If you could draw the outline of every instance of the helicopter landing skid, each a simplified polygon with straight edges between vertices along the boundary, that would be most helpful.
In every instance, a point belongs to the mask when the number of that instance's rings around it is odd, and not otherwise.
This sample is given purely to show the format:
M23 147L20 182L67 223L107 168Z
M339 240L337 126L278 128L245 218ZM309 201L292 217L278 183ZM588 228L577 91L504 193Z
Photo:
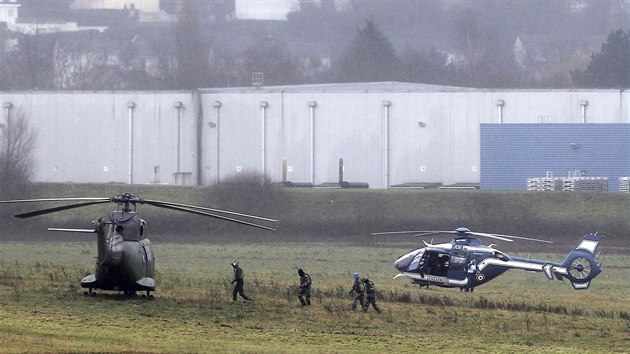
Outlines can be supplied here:
M89 288L87 292L86 290L84 293L85 296L89 296L94 297L96 296L96 292L91 288Z

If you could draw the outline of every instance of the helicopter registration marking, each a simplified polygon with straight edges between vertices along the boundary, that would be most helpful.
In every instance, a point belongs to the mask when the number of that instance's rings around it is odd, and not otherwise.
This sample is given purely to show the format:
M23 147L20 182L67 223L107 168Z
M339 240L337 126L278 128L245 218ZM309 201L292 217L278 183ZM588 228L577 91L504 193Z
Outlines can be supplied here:
M429 275L425 275L425 277L424 279L428 281L442 283L447 283L448 281L449 280L445 277L435 276Z

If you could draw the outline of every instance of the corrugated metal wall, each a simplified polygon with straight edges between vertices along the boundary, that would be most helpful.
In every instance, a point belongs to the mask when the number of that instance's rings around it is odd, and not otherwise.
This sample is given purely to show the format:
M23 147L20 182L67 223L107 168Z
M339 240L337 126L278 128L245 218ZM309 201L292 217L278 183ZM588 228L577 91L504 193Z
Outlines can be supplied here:
M618 178L630 175L630 124L481 124L481 189L527 189L527 178L545 177L548 170L556 177L567 177L575 172L584 177L608 177L610 191L619 191Z
M190 92L34 92L0 93L0 102L11 103L10 113L15 119L20 114L26 115L36 134L36 139L34 155L36 163L33 179L40 182L108 183L112 182L127 183L131 177L134 183L176 183L175 175L179 161L180 171L190 173L189 178L194 185L197 174L196 155L197 107ZM130 120L133 120L133 158L130 162ZM177 101L183 103L178 115L178 110L174 105ZM6 108L0 123L6 124ZM178 151L178 130L180 146Z
M37 133L35 180L49 182L127 182L132 171L134 183L213 184L239 171L248 170L265 171L275 182L283 178L282 166L286 161L288 181L322 183L339 181L339 158L344 160L344 181L365 182L372 188L381 188L404 183L422 182L447 184L480 182L480 124L499 123L630 123L629 90L480 90L398 83L359 83L252 88L222 88L172 92L0 92L0 104L12 103L11 113L26 112ZM133 102L133 161L130 162L129 128L129 102ZM187 180L176 179L178 171L186 174ZM179 109L173 105L177 102L183 103ZM0 124L6 124L4 113Z

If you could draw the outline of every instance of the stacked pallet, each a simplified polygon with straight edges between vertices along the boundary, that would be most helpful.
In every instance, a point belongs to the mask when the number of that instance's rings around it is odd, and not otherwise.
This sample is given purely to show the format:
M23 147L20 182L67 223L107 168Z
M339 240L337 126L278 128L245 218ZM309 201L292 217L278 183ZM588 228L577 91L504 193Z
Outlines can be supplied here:
M608 191L608 177L582 177L578 171L568 173L568 177L554 178L552 172L547 172L545 177L527 179L527 190L530 191ZM625 177L625 191L630 193L630 177ZM624 188L622 182L623 176L620 180L620 188Z
M569 177L563 179L562 188L563 191L608 191L608 177Z
M619 184L620 192L629 193L630 193L630 177L620 177L619 180Z

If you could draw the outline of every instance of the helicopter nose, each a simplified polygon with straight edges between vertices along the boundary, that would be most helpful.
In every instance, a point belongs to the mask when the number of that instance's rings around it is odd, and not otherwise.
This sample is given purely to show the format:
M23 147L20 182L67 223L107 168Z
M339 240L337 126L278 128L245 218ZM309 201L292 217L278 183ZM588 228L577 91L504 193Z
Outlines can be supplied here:
M401 269L407 266L409 263L405 258L404 256L397 259L394 264L394 267L400 270Z
M410 252L400 257L396 260L394 264L395 268L402 271L403 270L409 266L420 251L421 250L416 250L411 252Z

